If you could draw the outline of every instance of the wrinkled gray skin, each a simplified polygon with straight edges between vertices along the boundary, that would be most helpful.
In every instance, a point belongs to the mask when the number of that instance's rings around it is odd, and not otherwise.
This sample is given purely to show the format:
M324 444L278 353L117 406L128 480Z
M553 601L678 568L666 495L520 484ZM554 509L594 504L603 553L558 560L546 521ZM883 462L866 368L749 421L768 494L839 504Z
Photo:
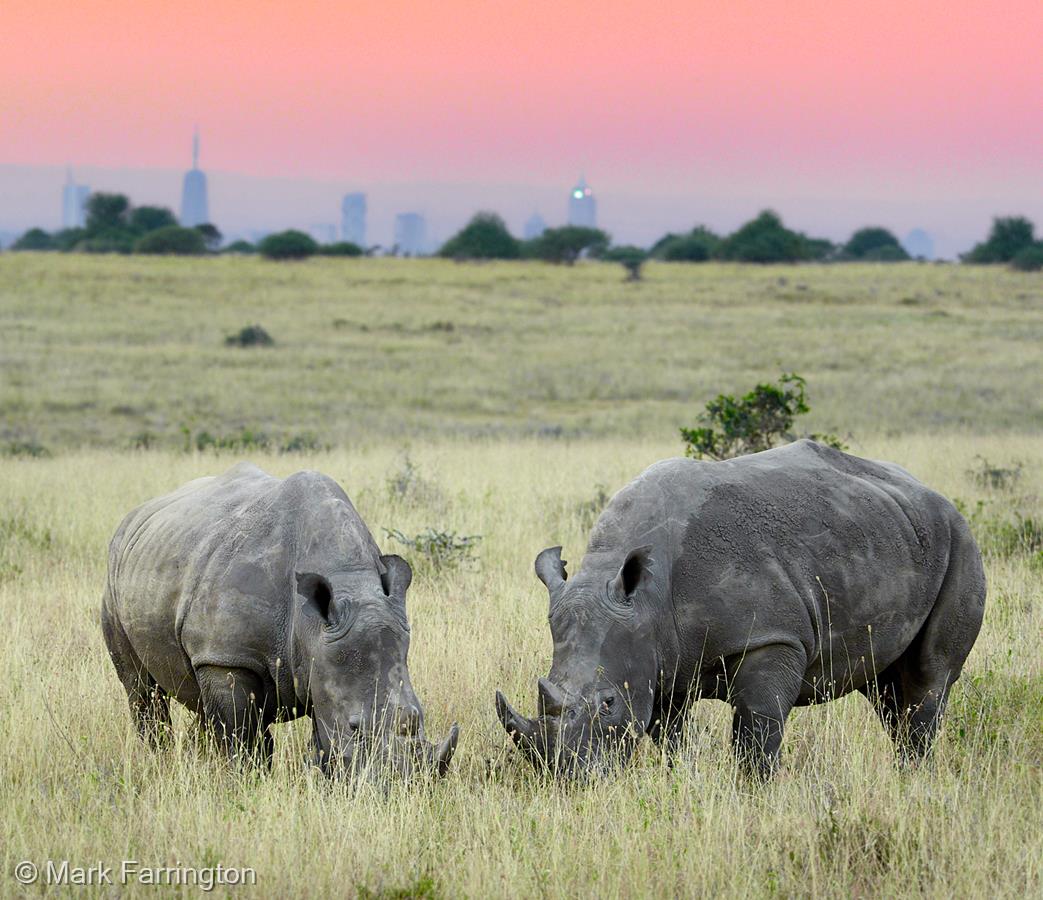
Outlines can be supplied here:
M269 728L276 721L311 715L317 764L330 773L363 771L378 781L393 770L403 775L421 766L445 773L457 743L457 726L436 750L425 740L422 709L411 685L407 664L409 632L404 598L412 577L409 565L398 556L383 556L344 491L328 476L306 471L280 480L249 464L239 464L220 476L198 479L129 513L110 543L108 577L100 616L105 640L140 734L151 741L170 726L168 695L196 711L234 758L258 751L270 766L273 744Z
M980 630L986 591L980 555L965 521L949 502L894 464L863 460L809 441L723 462L671 459L655 464L615 495L596 523L579 573L568 579L557 547L541 552L535 570L549 590L553 657L549 678L539 680L537 719L521 717L498 691L497 710L506 729L532 759L568 776L601 772L626 759L644 732L669 749L677 744L689 704L700 697L726 700L733 708L733 744L740 761L765 777L776 768L784 723L791 708L860 691L872 701L903 758L918 759L929 751L946 699Z

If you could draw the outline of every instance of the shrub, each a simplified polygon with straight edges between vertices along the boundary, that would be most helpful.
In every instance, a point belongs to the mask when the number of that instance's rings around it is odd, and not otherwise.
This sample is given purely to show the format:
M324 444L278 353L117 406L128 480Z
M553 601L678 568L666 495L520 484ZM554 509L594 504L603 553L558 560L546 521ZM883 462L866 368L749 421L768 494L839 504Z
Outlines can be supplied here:
M517 259L520 254L519 242L510 233L503 219L497 214L490 212L480 212L473 217L468 224L442 246L438 254L444 258L463 259Z
M52 235L40 228L32 228L24 233L12 244L11 249L18 251L51 251L57 249Z
M762 263L794 262L807 258L807 250L803 236L786 228L777 214L766 209L754 219L746 223L722 242L720 249L721 258L734 261Z
M777 384L759 384L742 398L722 394L706 405L701 427L680 429L687 456L720 460L762 451L798 438L791 431L795 419L809 411L805 395L806 382L800 375L783 373ZM804 436L840 449L846 448L834 435L808 434Z
M1034 225L1026 217L995 217L987 240L978 244L962 257L963 262L976 263L989 263L1010 262L1020 252L1034 243Z
M641 277L641 269L648 257L648 253L642 248L631 245L623 245L608 249L602 256L602 260L621 263L627 273L627 281L639 281Z
M459 535L455 532L427 528L413 536L408 536L396 529L384 529L386 535L420 556L437 572L456 568L465 562L472 560L478 544L482 539L482 535Z
M194 434L188 427L183 427L182 432L184 439L183 450L190 453L194 448L197 452L228 450L236 451L253 450L268 450L271 445L271 441L265 433L247 428L243 428L238 432L225 435L213 435L208 431L202 430Z
M1043 241L1038 241L1019 250L1011 259L1011 267L1019 271L1032 272L1043 270Z
M203 235L195 228L185 228L175 225L158 228L145 234L134 245L134 251L141 254L158 255L200 255L206 251L206 243Z
M223 252L227 254L255 254L259 251L254 244L244 240L236 240L223 249Z
M608 246L610 239L607 233L599 229L579 226L566 226L558 228L545 230L541 236L527 243L527 254L545 261L560 264L572 265L584 253L595 258L601 255Z
M77 244L77 249L90 253L111 253L128 254L133 252L138 236L136 232L127 227L113 227L94 232L88 229L85 238Z
M315 240L308 235L298 230L293 229L269 235L259 243L258 249L262 256L271 260L295 260L304 259L314 255L318 252L319 246Z
M343 241L319 246L318 251L319 255L338 257L357 257L365 255L365 251L359 246L351 242Z
M12 441L0 447L0 451L4 456L17 457L40 458L48 457L52 454L45 446L34 440L18 440Z
M268 332L259 324L244 326L240 331L225 338L225 345L244 348L251 347L269 347L274 345L274 340Z
M74 250L87 236L87 231L83 228L71 228L61 230L53 235L53 239L56 249L65 252Z
M844 247L844 254L851 259L883 261L903 261L909 259L908 253L904 250L896 237L888 229L873 226L861 229L855 232Z

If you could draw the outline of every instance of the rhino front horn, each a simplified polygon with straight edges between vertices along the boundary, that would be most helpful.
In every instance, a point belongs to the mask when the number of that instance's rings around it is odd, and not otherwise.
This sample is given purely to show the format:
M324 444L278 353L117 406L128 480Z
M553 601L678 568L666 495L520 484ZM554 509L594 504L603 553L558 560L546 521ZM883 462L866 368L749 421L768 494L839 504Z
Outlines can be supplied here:
M509 703L501 691L496 691L496 706L499 717L504 727L516 745L528 751L534 750L537 731L536 722L517 713Z
M457 746L459 734L459 728L457 723L453 723L446 738L438 745L435 754L435 763L438 776L445 776L448 770Z

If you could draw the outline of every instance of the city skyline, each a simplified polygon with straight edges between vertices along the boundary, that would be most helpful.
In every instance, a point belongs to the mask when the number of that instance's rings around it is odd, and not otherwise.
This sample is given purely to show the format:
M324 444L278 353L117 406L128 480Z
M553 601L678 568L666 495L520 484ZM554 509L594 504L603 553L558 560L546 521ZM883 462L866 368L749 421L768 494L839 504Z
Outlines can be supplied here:
M207 135L211 201L217 202L218 184L267 183L274 219L337 221L337 211L297 214L291 192L303 181L328 184L337 194L364 189L375 201L383 186L438 185L399 209L425 208L433 231L458 225L465 214L453 208L439 224L434 204L449 187L458 188L470 211L497 209L520 231L534 207L557 221L561 206L550 190L584 172L598 186L600 224L622 240L637 242L702 222L723 230L769 206L799 229L839 239L861 224L881 224L901 234L917 227L942 236L939 248L951 256L982 236L994 214L1020 213L1043 221L1041 86L1043 3L1013 0L999 16L987 3L949 2L842 4L805 0L789 4L664 2L652 14L630 2L545 4L493 8L455 0L358 6L306 0L303 10L231 1L216 6L189 0L175 7L110 0L90 5L9 0L4 11L5 52L0 59L0 104L6 127L0 154L0 229L24 224L30 216L12 172L75 164L95 187L97 170L154 169L158 181L182 166L183 135L197 121ZM231 228L251 217L250 197L223 206ZM37 48L46 42L51 65L40 67ZM352 58L351 83L343 77L344 58ZM373 220L374 235L393 227Z

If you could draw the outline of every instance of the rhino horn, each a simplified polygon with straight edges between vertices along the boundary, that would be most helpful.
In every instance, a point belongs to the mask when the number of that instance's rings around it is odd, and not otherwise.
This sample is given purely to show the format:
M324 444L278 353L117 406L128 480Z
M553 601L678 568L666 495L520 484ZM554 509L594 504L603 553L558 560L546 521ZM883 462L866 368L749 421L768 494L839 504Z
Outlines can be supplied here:
M516 745L530 753L534 752L536 747L537 725L536 721L525 717L516 712L506 699L502 692L496 691L496 706L499 717L504 727Z
M565 697L561 688L546 678L539 678L538 683L538 691L541 715L560 716L564 707Z
M451 761L456 749L459 735L459 728L457 723L453 723L446 738L437 746L434 754L436 770L439 776L445 776L448 770Z

